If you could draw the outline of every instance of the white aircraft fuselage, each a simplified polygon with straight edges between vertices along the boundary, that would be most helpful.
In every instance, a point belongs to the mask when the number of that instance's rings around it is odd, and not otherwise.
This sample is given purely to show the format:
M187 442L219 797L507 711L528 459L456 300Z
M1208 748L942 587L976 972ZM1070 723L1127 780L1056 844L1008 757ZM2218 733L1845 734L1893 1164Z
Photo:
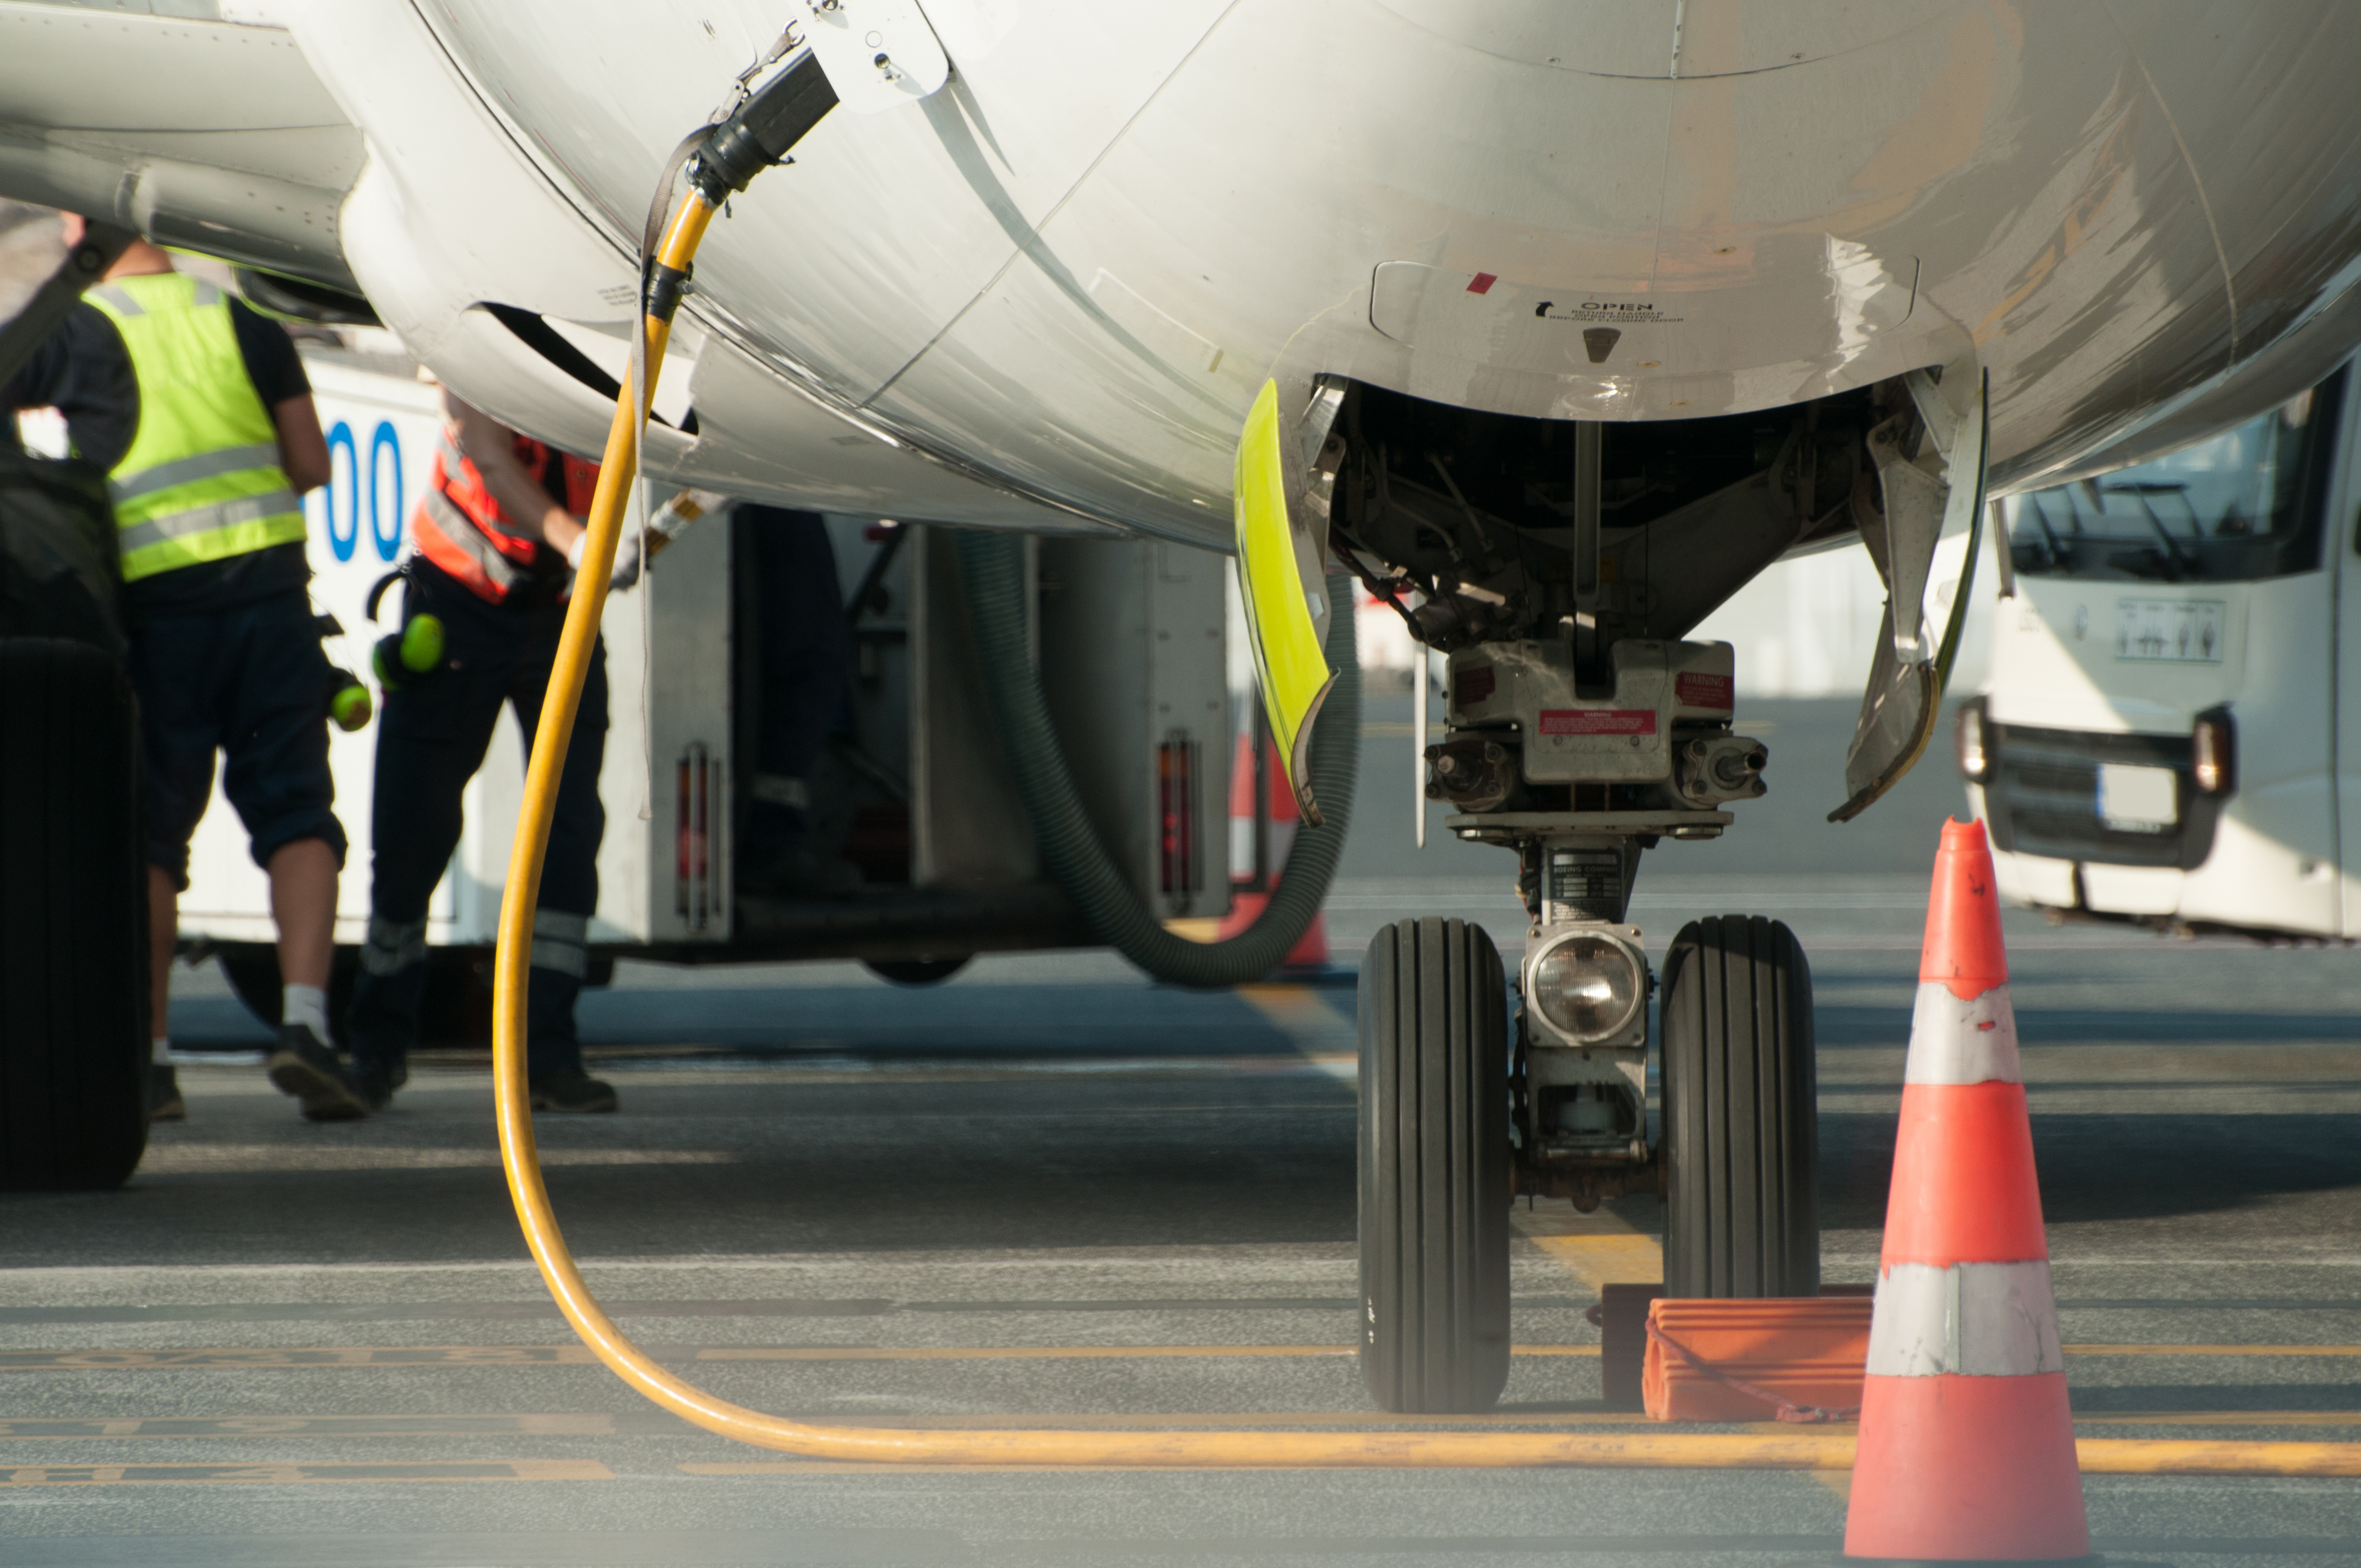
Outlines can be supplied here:
M1995 488L2055 471L2266 350L2322 310L2354 279L2361 109L2345 79L2361 45L2361 13L2330 0L2246 5L1754 4L1713 0L1413 5L1403 0L1178 0L1152 6L927 0L955 71L948 90L891 114L835 113L717 223L701 253L666 406L694 405L699 434L653 433L657 472L838 510L1042 527L1044 511L1217 543L1228 534L1230 467L1242 411L1267 376L1301 389L1321 372L1470 409L1547 418L1678 421L1797 403L1933 365L1990 371ZM593 391L552 375L479 309L488 301L543 314L596 351L629 320L636 239L664 158L779 30L781 8L741 0L662 13L610 0L348 0L297 18L303 53L367 138L368 159L342 211L342 252L384 319L457 388L523 426L595 450L608 410Z

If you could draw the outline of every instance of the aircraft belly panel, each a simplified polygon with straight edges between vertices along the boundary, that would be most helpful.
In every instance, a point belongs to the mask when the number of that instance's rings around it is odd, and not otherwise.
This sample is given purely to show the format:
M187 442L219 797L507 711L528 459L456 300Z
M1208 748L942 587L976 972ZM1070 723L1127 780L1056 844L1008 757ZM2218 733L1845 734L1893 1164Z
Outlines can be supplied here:
M1213 0L1119 8L1034 1L1007 37L961 60L951 86L913 108L873 115L831 115L801 145L793 175L766 180L735 199L705 240L697 263L698 286L753 343L790 355L840 395L859 400L886 382L984 289L1220 13ZM752 0L734 0L652 20L647 7L622 0L432 0L426 9L455 55L552 170L573 183L612 235L636 242L658 170L679 137L706 120L734 77L774 38L786 13Z

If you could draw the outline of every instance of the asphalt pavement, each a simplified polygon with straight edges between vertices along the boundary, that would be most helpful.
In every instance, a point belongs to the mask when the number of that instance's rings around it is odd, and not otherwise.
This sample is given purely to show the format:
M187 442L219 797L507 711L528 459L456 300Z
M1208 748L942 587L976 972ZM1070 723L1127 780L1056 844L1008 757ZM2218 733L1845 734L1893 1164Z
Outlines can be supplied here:
M175 1038L213 1053L181 1069L191 1119L157 1130L146 1165L120 1194L0 1197L0 1564L471 1565L1029 1563L1780 1563L1837 1550L1849 1480L1842 1473L955 1470L807 1461L715 1439L635 1396L580 1349L526 1261L501 1180L483 1066L456 1056L424 1063L390 1113L357 1125L309 1126L235 1053L259 1036L215 976L180 976ZM1353 964L1383 923L1425 913L1482 920L1507 949L1523 941L1506 854L1443 837L1411 852L1407 708L1371 703L1354 838L1328 906L1332 974L1215 994L1156 986L1101 952L984 959L942 987L903 990L843 963L686 971L626 964L581 1010L596 1068L621 1087L620 1115L539 1124L551 1192L594 1291L660 1362L721 1396L772 1412L919 1431L946 1425L1330 1430L1378 1425L1354 1368ZM2352 954L2051 925L2019 912L2006 928L2076 1417L2081 1435L2361 1440L2361 1090ZM1856 1282L1873 1275L1935 831L1960 797L1940 753L1860 823L1833 828L1847 704L1763 703L1749 716L1773 748L1771 798L1742 806L1724 843L1664 847L1644 862L1631 915L1659 951L1686 918L1737 911L1787 918L1812 956L1819 1034L1826 1275ZM1544 1201L1517 1214L1515 1358L1500 1411L1465 1425L1537 1431L1628 1430L1598 1401L1597 1287L1657 1267L1655 1203L1631 1199L1588 1217ZM2085 1482L2093 1530L2110 1561L2252 1564L2361 1558L2361 1482L2108 1477Z

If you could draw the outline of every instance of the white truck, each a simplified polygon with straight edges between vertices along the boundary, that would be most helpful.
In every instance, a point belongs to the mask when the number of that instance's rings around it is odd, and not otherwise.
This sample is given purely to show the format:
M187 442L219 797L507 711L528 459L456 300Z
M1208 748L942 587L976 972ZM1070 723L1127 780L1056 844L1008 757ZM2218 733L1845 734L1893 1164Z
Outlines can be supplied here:
M2167 930L2329 938L2361 938L2361 534L2354 531L2361 478L2355 461L2361 402L2350 367L2343 365L2266 414L2144 461L1998 502L2004 598L1994 620L1988 685L1960 714L1957 748L1973 810L1988 823L2004 896L2068 916L2134 922Z
M622 955L691 963L851 956L900 981L941 979L974 952L1082 945L1095 941L1043 870L987 710L947 530L841 517L827 519L855 641L847 726L827 751L822 812L867 881L858 897L829 903L738 898L731 875L753 716L750 652L763 613L729 566L746 523L727 514L695 524L661 554L640 588L612 598L604 618L611 714L600 787L607 817L592 936L594 982ZM1220 915L1226 906L1232 707L1224 654L1224 557L1195 547L1079 535L1037 537L1028 544L1039 670L1076 783L1100 837L1150 910L1164 918ZM314 606L343 629L324 644L333 663L366 677L370 643L399 622L399 584L369 618L370 589L401 559L439 428L439 393L386 356L307 341L303 348L335 465L332 483L306 499ZM484 765L465 793L466 832L430 906L429 1037L478 1039L489 1026L489 961L522 777L522 748L512 713L505 710ZM192 844L192 886L180 905L184 952L216 956L247 1005L272 1017L280 992L266 884L234 812L217 791ZM348 989L368 916L375 725L331 738L337 811L354 845L338 894L336 990ZM643 484L634 514L664 496Z

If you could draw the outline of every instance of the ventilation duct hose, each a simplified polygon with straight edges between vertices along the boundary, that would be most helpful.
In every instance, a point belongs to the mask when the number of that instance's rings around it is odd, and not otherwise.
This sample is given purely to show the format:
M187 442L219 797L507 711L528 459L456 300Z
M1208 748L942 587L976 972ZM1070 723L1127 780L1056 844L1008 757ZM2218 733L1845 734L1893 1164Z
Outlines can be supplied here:
M1360 696L1352 579L1338 575L1326 581L1333 613L1323 651L1337 680L1320 709L1310 745L1310 766L1323 825L1299 827L1270 901L1248 929L1225 941L1202 944L1173 934L1142 903L1104 849L1082 807L1052 725L1029 649L1021 536L971 529L957 535L971 615L992 707L1044 861L1097 936L1157 980L1195 987L1224 987L1260 980L1284 961L1323 904L1349 826L1358 762Z

